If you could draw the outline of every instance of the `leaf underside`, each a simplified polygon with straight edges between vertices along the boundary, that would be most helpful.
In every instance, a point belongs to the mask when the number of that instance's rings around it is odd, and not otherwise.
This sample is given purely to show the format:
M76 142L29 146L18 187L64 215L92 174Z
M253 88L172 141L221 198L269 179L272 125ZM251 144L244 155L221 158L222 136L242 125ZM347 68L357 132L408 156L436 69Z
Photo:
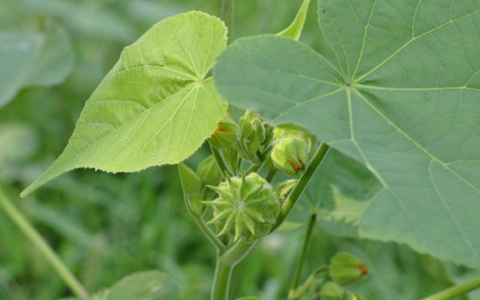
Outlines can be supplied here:
M235 105L258 111L272 123L294 122L309 127L318 137L340 151L365 164L382 184L382 190L373 197L360 222L360 232L363 237L405 243L417 250L472 267L480 267L480 217L480 67L480 2L467 0L319 0L319 22L326 39L336 55L331 61L302 44L286 38L271 36L262 36L238 40L220 56L214 71L215 83L221 95Z
M38 179L23 192L22 196L26 195L47 182L65 172L78 168L92 168L110 172L134 172L153 166L178 163L194 153L215 129L217 123L224 115L226 107L217 94L212 82L212 78L205 78L217 56L226 47L226 29L219 19L200 12L190 12L166 19L156 24L133 44L124 49L118 61L86 103L72 136L65 150L51 167Z

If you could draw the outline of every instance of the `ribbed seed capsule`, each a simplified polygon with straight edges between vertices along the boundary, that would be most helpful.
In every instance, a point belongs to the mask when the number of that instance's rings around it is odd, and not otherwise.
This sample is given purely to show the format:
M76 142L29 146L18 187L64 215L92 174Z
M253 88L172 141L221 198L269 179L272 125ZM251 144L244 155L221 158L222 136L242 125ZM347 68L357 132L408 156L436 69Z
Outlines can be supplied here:
M271 185L264 179L256 173L252 173L247 176L230 178L226 181L221 183L216 187L208 186L218 193L218 198L212 201L204 201L203 203L214 206L214 218L208 222L210 224L215 223L220 230L218 235L228 234L236 241L241 237L251 241L255 240L268 234L273 225L280 210L280 201L278 196Z

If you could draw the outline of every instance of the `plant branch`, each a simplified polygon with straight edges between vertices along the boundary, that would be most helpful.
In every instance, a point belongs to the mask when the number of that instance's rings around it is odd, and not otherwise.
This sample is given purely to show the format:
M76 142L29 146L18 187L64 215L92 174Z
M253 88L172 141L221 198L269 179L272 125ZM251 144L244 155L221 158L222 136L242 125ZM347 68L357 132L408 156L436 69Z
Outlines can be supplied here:
M282 207L280 214L277 218L276 223L271 232L277 229L283 222L290 213L298 200L310 181L328 152L329 148L330 148L328 144L322 143L314 155L310 163L301 177L293 189L290 193Z
M185 204L187 208L187 210L193 218L202 232L207 238L216 248L218 252L218 253L222 253L226 251L226 247L210 229L205 223L203 219L194 212L190 204L189 198L186 194L184 198L185 200Z
M222 19L225 23L228 29L230 40L231 41L233 40L234 26L234 13L235 9L234 4L234 0L223 0L222 3Z
M217 263L213 286L212 287L212 291L211 300L227 300L231 276L234 267L238 263L247 255L257 242L250 243L242 239L241 239L225 252L223 254L217 255Z
M45 241L38 232L12 203L8 197L0 190L0 205L13 222L17 225L20 230L35 246L47 261L57 272L70 289L74 292L76 296L82 299L91 299L87 291L79 281L71 272L60 258Z
M314 225L316 221L316 214L312 214L312 215L309 221L304 241L300 257L298 263L296 267L295 273L290 290L290 291L289 295L293 295L295 290L296 290L300 282L300 278L302 273L303 267L308 249L311 239ZM295 300L295 298L291 298L291 300Z
M422 299L423 300L445 300L452 299L459 296L467 293L473 290L480 288L480 277L477 277L477 278L447 289L435 294Z

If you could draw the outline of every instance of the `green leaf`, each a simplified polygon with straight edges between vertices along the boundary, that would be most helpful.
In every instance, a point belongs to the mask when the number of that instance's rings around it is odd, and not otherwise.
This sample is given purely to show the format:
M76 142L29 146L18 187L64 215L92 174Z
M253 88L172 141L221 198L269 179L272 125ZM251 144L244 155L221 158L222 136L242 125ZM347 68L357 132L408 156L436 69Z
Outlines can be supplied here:
M307 16L308 9L310 2L310 0L304 0L293 22L284 30L277 34L279 36L289 37L297 41L300 37L304 26L305 20Z
M241 298L236 299L238 300L262 300L262 299L255 297L243 297Z
M159 271L148 271L144 272L135 273L124 278L113 286L104 300L174 300L179 299L179 289L178 287L167 274Z
M29 30L20 30L0 31L0 108L9 102L23 87L32 86L49 86L57 84L63 81L73 69L74 59L74 53L68 36L65 30L50 21L43 32L37 32Z
M369 199L381 189L381 185L371 172L362 164L334 149L331 149L322 163L322 167L317 171L312 180L320 184L309 185L306 190L303 197L310 201L309 210L313 213L319 213L318 224L331 235L358 237L359 223L360 218Z
M480 237L476 229L480 227L478 215L480 208L480 140L478 136L480 103L480 64L478 31L480 27L480 2L465 0L432 1L358 0L353 6L349 0L321 1L319 3L320 24L338 59L331 61L302 44L282 37L264 36L241 39L230 46L219 58L214 73L217 88L227 100L240 107L258 111L271 123L294 122L308 127L321 139L340 151L363 163L382 184L383 188L370 202L361 220L361 235L368 238L405 243L421 252L427 252L440 258L475 267L480 267Z
M213 86L212 79L205 77L213 65L216 57L226 46L226 29L219 19L200 12L190 12L166 19L156 24L141 37L138 41L124 49L118 62L107 75L86 104L67 147L54 164L38 179L23 192L24 196L62 173L78 168L94 168L109 172L136 172L151 166L178 163L194 153L213 132L217 124L224 115L226 107L219 97Z

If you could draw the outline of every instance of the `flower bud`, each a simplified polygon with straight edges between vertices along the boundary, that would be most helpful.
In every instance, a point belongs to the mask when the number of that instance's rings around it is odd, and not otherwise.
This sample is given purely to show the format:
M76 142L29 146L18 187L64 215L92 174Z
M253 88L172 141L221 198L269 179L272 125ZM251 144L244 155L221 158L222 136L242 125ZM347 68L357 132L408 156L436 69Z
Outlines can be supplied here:
M248 111L239 119L240 129L239 152L241 157L252 162L252 163L259 164L260 160L258 157L258 151L262 149L262 144L266 138L266 132L264 124L258 116Z
M217 164L213 155L208 156L202 163L201 162L197 169L197 173L200 178L205 185L214 185L218 184L221 180L222 178L222 174Z
M288 124L281 124L276 126L273 130L273 135L275 139L280 139L286 137L297 137L305 140L307 144L307 152L310 152L312 145L314 145L316 141L316 137L307 129L301 126L287 123Z
M296 184L298 180L296 179L290 179L277 184L277 187L276 185L275 190L279 196L282 201L282 203Z
M213 218L208 224L215 223L220 231L218 235L228 234L236 241L241 237L251 241L255 240L268 234L275 223L276 218L280 211L280 201L272 186L264 179L256 173L252 173L247 176L237 177L232 177L221 183L216 187L208 186L218 193L218 198L212 201L203 201L204 204L212 205L214 209Z
M344 300L344 295L345 291L342 287L337 284L333 282L326 282L325 285L324 283L320 292L320 300Z
M307 160L307 145L304 139L299 138L295 137L287 137L280 139L274 147L271 156L274 165L277 169L286 173L292 176L296 176L304 170L304 165Z
M223 149L233 147L236 145L238 136L238 129L239 131L238 125L230 118L226 117L219 122L215 131L208 140L212 146L218 149Z
M344 285L360 281L364 279L366 274L367 275L370 273L369 268L365 267L364 263L355 257L345 252L341 252L332 257L329 268L329 275L332 280L340 285Z

